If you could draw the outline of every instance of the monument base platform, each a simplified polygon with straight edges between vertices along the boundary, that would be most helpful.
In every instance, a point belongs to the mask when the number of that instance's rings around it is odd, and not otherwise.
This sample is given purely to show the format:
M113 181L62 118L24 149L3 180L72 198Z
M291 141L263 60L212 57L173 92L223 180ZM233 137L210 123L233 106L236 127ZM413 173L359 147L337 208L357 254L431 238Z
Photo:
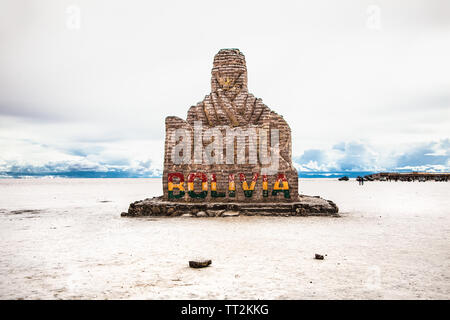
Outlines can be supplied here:
M131 203L127 212L122 212L121 216L131 217L150 216L166 216L175 217L179 216L206 217L221 217L245 215L250 216L260 215L261 216L338 216L338 208L334 202L320 198L319 196L313 196L299 195L298 200L294 202L250 203L215 203L200 203L174 202L163 200L162 196L147 199Z

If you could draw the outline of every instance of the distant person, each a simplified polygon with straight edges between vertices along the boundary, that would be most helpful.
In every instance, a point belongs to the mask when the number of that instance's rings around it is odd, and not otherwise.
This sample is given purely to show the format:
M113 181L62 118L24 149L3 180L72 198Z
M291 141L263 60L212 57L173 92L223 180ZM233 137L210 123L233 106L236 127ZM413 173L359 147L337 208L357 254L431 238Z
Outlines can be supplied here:
M356 179L359 183L359 185L363 185L363 178L360 176L359 175Z

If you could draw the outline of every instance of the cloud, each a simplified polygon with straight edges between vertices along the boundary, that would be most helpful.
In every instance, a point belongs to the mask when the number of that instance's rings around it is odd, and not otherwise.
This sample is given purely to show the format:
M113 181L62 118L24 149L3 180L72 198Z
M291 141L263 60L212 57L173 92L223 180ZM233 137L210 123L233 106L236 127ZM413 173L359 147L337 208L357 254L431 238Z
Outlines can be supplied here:
M48 122L63 121L67 121L71 119L70 115L65 116L52 112L50 112L44 108L31 107L20 107L10 102L3 102L0 106L0 116L6 116L22 118L26 120L30 120L34 122L41 122L43 123Z
M377 161L377 154L366 145L358 142L341 142L336 144L330 149L323 150L313 149L305 150L303 154L299 157L294 157L294 163L297 163L299 171L369 171L379 169Z
M144 161L136 161L128 165L115 165L90 161L85 158L79 158L74 160L64 161L51 161L42 165L20 164L13 162L0 162L0 176L5 177L33 177L48 176L71 177L100 177L104 178L109 177L157 177L161 176L162 171L157 168L152 168L150 160Z
M361 143L354 142L350 142L345 144L344 150L341 149L342 157L338 158L337 163L338 168L345 171L357 171L372 170L378 168L377 157L376 152L372 151L368 146Z
M316 149L309 149L311 150L306 150L301 156L297 158L297 162L301 164L309 163L310 161L314 161L322 164L325 159L326 155L325 155L324 151Z
M324 172L359 171L390 171L403 170L426 171L450 171L450 139L443 139L443 140L417 144L408 146L406 150L398 152L398 147L388 151L384 148L378 149L373 146L359 142L341 142L334 145L330 148L321 150L317 149L309 149L304 151L302 155L293 159L296 166L299 171L320 171Z
M164 147L164 142L159 140L129 140L90 142L71 140L66 137L60 141L46 137L37 137L36 139L8 138L0 137L0 149L4 151L0 156L0 173L1 177L40 176L53 175L75 177L147 177L160 176L163 161L161 154ZM47 144L38 142L48 140Z
M444 139L442 140L418 145L412 148L398 157L396 163L396 169L409 169L417 171L450 171L450 139Z

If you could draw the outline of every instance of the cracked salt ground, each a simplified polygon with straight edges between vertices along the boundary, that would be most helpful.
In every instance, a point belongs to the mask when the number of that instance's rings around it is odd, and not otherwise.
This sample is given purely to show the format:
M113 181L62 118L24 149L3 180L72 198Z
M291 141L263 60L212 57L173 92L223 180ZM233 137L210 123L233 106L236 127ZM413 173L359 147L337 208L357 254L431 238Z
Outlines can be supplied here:
M338 219L327 217L241 217L222 219L147 218L124 218L119 216L132 200L160 195L161 179L45 179L15 180L0 179L0 299L157 299L224 298L257 299L337 298L450 299L450 183L392 183L380 182L366 183L362 189L355 181L342 182L325 179L300 179L299 184L300 193L319 194L338 203L342 217ZM187 263L193 257L206 257L214 262L208 268L192 269ZM40 210L36 213L10 214L18 210ZM314 260L314 253L327 254L324 260Z

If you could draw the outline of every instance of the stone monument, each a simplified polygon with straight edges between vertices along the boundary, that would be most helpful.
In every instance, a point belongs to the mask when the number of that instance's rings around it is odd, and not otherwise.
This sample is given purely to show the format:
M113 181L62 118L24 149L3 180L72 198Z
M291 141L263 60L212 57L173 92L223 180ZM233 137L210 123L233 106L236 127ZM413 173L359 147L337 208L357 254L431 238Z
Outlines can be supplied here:
M239 215L337 215L338 209L334 202L318 198L298 194L298 172L292 164L291 145L291 129L282 116L268 108L261 100L248 92L247 81L247 69L244 55L237 49L221 49L214 58L211 80L211 92L200 102L190 108L186 120L172 116L167 117L165 122L166 128L164 167L162 183L164 196L133 202L123 216L165 215L170 216L216 216Z

